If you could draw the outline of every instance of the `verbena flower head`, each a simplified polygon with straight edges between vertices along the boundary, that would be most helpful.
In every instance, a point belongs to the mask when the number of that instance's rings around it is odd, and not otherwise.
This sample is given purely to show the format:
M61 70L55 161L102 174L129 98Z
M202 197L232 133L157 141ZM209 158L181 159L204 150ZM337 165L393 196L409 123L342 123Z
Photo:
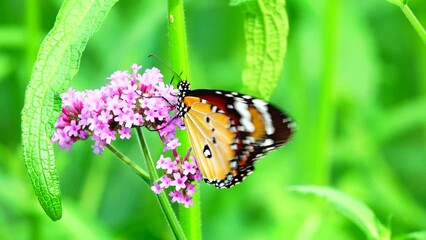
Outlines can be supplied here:
M155 182L151 188L153 192L157 194L161 193L163 189L171 188L169 195L172 198L171 201L183 204L187 207L193 205L192 197L196 190L194 182L200 182L202 178L195 161L193 155L190 162L190 156L191 150L188 150L185 156L182 159L178 154L176 149L171 149L174 159L161 155L159 160L157 162L156 169L164 169L164 174L159 180Z
M69 150L76 141L90 138L93 142L92 148L95 154L101 154L105 146L115 140L117 135L122 139L130 139L131 128L144 126L151 129L157 129L164 146L164 151L172 151L173 159L161 156L157 164L157 168L165 170L165 175L154 183L152 190L157 194L170 187L174 188L170 194L172 202L182 203L187 207L193 204L191 197L195 190L193 182L201 180L201 175L193 159L189 162L190 150L183 158L178 155L176 148L181 145L176 136L176 128L183 129L183 124L180 118L172 117L176 114L169 114L175 110L177 98L177 91L172 85L164 84L160 70L156 68L146 69L142 75L137 72L142 68L134 63L131 74L127 71L116 71L108 78L110 82L99 89L80 92L75 91L71 88L61 95L62 101L62 113L55 125L56 129L52 138L52 142L58 142L60 148Z

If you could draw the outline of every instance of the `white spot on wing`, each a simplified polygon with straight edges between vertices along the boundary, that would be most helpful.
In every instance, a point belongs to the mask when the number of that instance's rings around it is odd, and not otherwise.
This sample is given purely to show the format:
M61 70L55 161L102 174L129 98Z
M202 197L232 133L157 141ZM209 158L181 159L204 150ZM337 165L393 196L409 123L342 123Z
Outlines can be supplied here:
M291 129L293 130L296 129L297 126L295 122L290 122L290 124L289 122L287 126Z
M235 161L231 161L231 168L236 169L237 167L237 161L233 160Z
M256 108L262 115L265 122L265 130L268 135L272 135L275 131L275 129L273 125L271 116L268 111L268 107L266 102L262 100L258 99L254 99L253 102L253 103Z
M271 151L277 148L273 146L270 147L268 147L264 150L267 152Z
M247 103L235 101L234 104L235 108L241 116L240 123L241 121L241 125L245 127L246 131L250 132L254 132L255 131L255 127L251 121L251 115L248 109L248 105L246 104Z
M263 147L270 146L274 144L274 141L272 139L268 138L269 139L265 139L265 141L260 145Z
M232 181L233 177L233 175L231 174L227 174L226 179L227 177L227 181Z

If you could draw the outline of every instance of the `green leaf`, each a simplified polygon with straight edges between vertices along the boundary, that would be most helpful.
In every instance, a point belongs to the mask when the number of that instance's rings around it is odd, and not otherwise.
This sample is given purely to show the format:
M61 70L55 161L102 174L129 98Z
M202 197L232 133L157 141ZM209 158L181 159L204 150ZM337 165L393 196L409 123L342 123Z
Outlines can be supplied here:
M53 148L51 141L55 122L61 111L60 93L69 86L70 81L78 71L81 55L84 50L89 39L104 20L111 8L117 0L69 0L64 2L58 14L54 27L47 35L40 47L36 62L35 62L30 82L26 90L24 107L22 113L22 139L24 159L35 192L42 207L52 220L59 220L62 214L61 197L58 174L56 170Z
M287 48L287 37L289 29L288 20L285 5L285 0L259 0L255 1L244 1L241 5L244 10L244 26L246 45L246 65L242 75L243 87L243 91L259 96L267 100L270 98L280 79L283 67L283 63Z
M245 3L252 1L257 1L255 0L230 0L230 4L231 6L235 6Z
M406 237L405 237L401 239L410 240L426 240L426 230L421 231L413 232L407 235Z
M369 239L385 240L390 239L390 232L376 217L373 212L369 207L355 199L343 193L328 187L306 186L295 186L288 188L292 191L303 193L309 193L326 199L331 202L340 213L345 216L360 228L365 234Z

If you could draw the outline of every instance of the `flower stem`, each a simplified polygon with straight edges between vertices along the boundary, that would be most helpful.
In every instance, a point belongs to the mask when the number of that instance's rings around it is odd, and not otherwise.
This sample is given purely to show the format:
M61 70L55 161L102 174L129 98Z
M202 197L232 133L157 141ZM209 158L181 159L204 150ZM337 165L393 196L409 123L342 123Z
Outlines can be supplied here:
M138 175L150 186L153 183L148 175L148 173L135 163L132 161L113 146L109 144L107 144L106 147L120 160L127 165Z
M405 4L401 6L402 13L403 12L409 21L421 38L426 45L426 32L425 30L414 14L409 7L408 4Z
M310 172L308 177L311 183L318 185L328 185L330 174L330 154L329 143L331 142L333 130L332 129L335 110L333 95L336 77L335 78L337 44L336 31L340 16L339 17L340 7L340 0L329 0L323 6L323 19L324 23L323 28L323 66L320 87L320 94L318 100L316 123L313 127L315 133L313 136L314 142L317 143L310 152L309 163Z
M189 79L189 73L188 54L187 47L186 30L184 12L183 4L183 0L168 0L168 17L169 39L170 57L171 67L178 73L182 73L182 79Z
M401 8L402 11L416 31L425 44L426 44L426 32L425 30L414 14L409 7L407 3L407 0L386 0L393 4Z
M183 0L168 0L168 17L170 60L171 66L175 71L182 74L182 79L190 80L188 57L186 31L184 11ZM194 205L189 208L185 208L184 206L180 206L179 213L179 218L185 233L190 239L201 239L201 222L200 195L200 189L198 183L197 186L198 192L193 197ZM180 140L185 149L189 145L188 141ZM188 139L185 137L179 139Z
M160 194L156 195L166 219L169 224L176 239L187 239L184 232L174 212L166 194L164 190ZM142 131L140 127L136 128L138 139L139 139L140 147L144 155L146 162L149 174L152 179L156 180L159 178L151 156L145 139Z

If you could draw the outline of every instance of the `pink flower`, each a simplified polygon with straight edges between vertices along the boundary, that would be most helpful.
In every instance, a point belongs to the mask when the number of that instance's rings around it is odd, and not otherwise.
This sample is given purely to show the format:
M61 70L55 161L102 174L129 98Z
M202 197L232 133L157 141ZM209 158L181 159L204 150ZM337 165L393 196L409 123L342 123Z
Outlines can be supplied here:
M172 174L176 169L177 171L177 162L175 161L170 161L167 165L165 169L167 173L168 174Z
M176 190L175 191L171 191L169 194L170 197L172 197L171 201L172 203L175 202L181 203L182 201L182 193Z
M180 176L182 175L178 172L177 172L173 174L174 178L174 179L170 184L171 186L175 186L175 187L178 192L181 188L182 189L186 188L185 180L186 182L187 178L186 176Z
M177 147L181 145L181 144L177 138L174 139L170 141L166 144L168 150L172 150L177 148Z
M75 120L71 120L70 124L64 127L64 131L71 137L78 137L79 134L78 133L80 129L80 128L77 124Z
M195 162L191 162L185 161L182 167L184 175L193 174L197 173L196 172L196 166Z
M171 164L171 159L169 157L165 158L161 155L159 160L157 161L156 168L159 169L167 169L167 168L169 164L170 162Z
M189 195L193 195L196 191L195 184L187 183L186 188L186 193Z
M110 143L116 139L115 135L120 133L120 138L130 138L130 128L142 126L150 127L157 126L168 123L172 118L169 113L174 107L169 104L175 104L177 100L176 91L172 86L163 83L163 77L160 71L156 68L150 69L146 69L142 76L137 73L142 67L134 64L132 66L133 73L131 74L127 71L116 71L109 78L109 83L96 90L88 90L81 92L76 92L71 88L66 92L61 95L63 101L62 112L55 125L56 130L52 139L53 142L58 142L60 147L69 150L73 143L79 140L83 140L89 137L96 143L93 145L94 153L98 154L102 153L105 145ZM147 84L151 86L149 89L141 87ZM170 128L176 128L174 124L170 124ZM138 104L143 102L148 104Z
M181 203L183 203L185 207L186 208L190 208L188 207L194 205L192 198L187 195L185 195L185 197L184 195L182 199L181 197Z
M160 194L162 192L162 188L160 186L157 182L154 182L152 187L151 188L152 191L156 194Z
M172 181L172 179L171 179L166 175L165 175L161 177L160 180L162 183L160 184L161 188L167 188L171 185Z
M120 133L120 138L122 139L127 138L125 139L130 139L131 135L130 136L131 128L126 128L124 127L118 130L119 135Z
M164 174L159 181L161 182L160 186L164 189L171 187L174 187L169 194L170 197L172 197L171 202L175 202L183 204L187 207L193 205L192 196L197 191L195 187L194 181L201 181L202 177L200 172L195 162L195 158L191 154L191 149L187 150L185 157L180 157L176 149L171 150L174 160L168 157L166 159L162 154L157 162L157 167L165 170ZM168 133L163 135L160 133L161 138L165 144L176 138L175 135L176 131L169 131ZM192 162L187 161L191 157Z

